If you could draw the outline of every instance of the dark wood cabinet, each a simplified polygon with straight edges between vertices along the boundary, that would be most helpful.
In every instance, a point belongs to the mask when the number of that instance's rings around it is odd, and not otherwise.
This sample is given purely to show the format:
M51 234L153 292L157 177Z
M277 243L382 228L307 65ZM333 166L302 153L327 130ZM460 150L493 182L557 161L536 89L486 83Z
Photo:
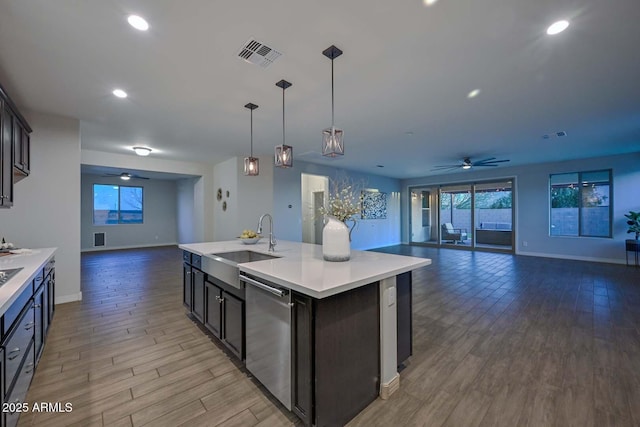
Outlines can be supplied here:
M398 367L402 368L404 363L412 354L412 275L410 271L396 276L397 302L397 359Z
M223 283L219 286L207 280L205 287L205 298L206 304L205 308L206 312L204 323L205 327L216 337L229 348L230 351L240 359L244 359L245 335L245 326L244 301L236 296L222 289Z
M206 302L205 327L217 338L222 339L222 289L209 282L206 282L205 289Z
M13 145L14 159L13 164L15 177L15 181L21 180L21 177L28 176L30 169L30 138L29 134L17 117L14 117L13 130Z
M205 315L205 274L201 270L192 267L191 272L193 294L192 295L192 308L191 308L193 316L202 323L204 323Z
M380 382L380 360L379 297L378 281L337 295L321 299L316 299L293 293L292 355L293 409L306 425L327 426L344 425L378 397Z
M31 128L0 84L0 208L10 208L14 202L14 183L29 175L30 169L30 138Z
M34 297L34 320L35 324L34 337L34 351L36 360L39 360L44 346L45 328L45 318L48 317L47 306L48 301L45 303L45 290L48 286L42 285L36 290Z
M244 302L231 294L223 291L222 295L223 317L223 341L230 351L242 360L244 357L244 334L245 330L244 323Z
M190 312L192 307L192 295L193 291L192 284L192 269L190 265L185 263L183 266L183 304Z
M13 144L12 140L13 132L13 116L10 108L5 101L0 100L1 107L0 122L0 207L5 208L10 208L13 204L14 197L13 192Z

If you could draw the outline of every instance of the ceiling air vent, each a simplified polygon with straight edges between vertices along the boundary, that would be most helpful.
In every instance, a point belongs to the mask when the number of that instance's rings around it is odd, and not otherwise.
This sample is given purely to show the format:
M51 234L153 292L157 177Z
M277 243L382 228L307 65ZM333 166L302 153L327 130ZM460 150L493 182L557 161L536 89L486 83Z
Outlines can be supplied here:
M266 69L270 65L283 54L274 49L269 47L251 37L242 47L238 54L240 58L250 63L258 65Z

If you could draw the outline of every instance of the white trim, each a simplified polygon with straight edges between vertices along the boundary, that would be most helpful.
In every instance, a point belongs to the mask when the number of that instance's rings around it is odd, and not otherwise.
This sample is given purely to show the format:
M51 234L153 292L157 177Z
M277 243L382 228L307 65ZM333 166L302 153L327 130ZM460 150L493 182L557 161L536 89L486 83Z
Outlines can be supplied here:
M69 302L80 301L82 300L82 292L78 292L77 294L66 295L60 296L56 296L55 301L55 305L67 303Z
M596 262L602 263L625 264L625 259L616 259L604 258L592 257L578 256L559 254L552 254L532 252L528 252L516 251L516 255L530 256L547 258L562 259Z
M140 245L113 246L109 247L87 248L82 249L81 252L91 252L113 250L128 249L147 248L151 247L172 246L176 246L179 244L176 242L167 242L165 243L159 243Z

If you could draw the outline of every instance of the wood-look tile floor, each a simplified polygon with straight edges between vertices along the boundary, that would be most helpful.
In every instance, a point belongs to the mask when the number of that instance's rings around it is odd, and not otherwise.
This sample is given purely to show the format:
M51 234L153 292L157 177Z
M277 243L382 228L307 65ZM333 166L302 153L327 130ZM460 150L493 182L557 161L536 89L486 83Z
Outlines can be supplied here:
M27 397L27 402L71 402L74 410L68 413L24 413L19 420L20 426L176 426L270 426L291 425L295 417L283 411L281 406L272 402L234 363L232 359L188 318L182 305L182 253L175 247L145 249L87 253L82 254L81 275L82 301L58 305L43 354Z
M414 352L401 376L401 389L386 401L378 399L348 424L352 426L604 426L640 426L640 269L623 266L424 247L396 246L381 251L433 258L433 264L414 273ZM26 401L72 402L74 412L63 414L23 413L19 425L56 426L60 425L247 426L259 425L290 426L295 419L270 399L185 315L181 303L181 256L175 247L82 254L82 302L58 305L44 353Z

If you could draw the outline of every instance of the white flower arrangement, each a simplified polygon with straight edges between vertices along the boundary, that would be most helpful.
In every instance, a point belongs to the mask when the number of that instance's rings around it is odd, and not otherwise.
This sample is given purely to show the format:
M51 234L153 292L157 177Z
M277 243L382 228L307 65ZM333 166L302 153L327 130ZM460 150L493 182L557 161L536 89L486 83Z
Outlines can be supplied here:
M330 215L343 222L350 220L355 221L354 215L361 213L363 197L362 191L346 176L341 176L334 180L330 180L330 188L328 206L319 209L321 215Z

